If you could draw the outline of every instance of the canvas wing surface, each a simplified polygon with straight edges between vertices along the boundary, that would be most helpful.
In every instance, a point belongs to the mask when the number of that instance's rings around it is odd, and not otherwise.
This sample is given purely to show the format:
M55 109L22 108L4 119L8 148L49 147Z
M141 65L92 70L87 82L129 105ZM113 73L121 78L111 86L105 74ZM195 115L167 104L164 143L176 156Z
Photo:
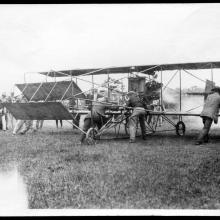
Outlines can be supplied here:
M74 118L71 114L61 103L57 102L52 102L36 103L32 102L34 103L4 103L4 105L8 110L16 119L27 120L70 120Z

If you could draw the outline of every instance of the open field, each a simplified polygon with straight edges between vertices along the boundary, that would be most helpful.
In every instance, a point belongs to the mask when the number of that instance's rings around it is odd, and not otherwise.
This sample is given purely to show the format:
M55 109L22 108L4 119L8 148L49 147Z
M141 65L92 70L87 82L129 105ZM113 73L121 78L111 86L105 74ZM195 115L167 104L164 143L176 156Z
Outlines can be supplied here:
M219 128L214 127L211 133L211 143L200 146L193 145L199 130L188 130L185 137L178 137L172 132L150 135L146 142L137 137L137 143L129 145L127 139L106 141L106 140L99 141L95 146L77 145L79 134L78 130L73 130L66 125L63 129L56 129L54 121L52 125L45 125L42 131L21 135L13 136L10 131L0 132L1 143L0 152L0 163L1 171L10 170L15 163L26 184L29 208L125 208L146 209L150 208L211 209L220 209L220 141Z

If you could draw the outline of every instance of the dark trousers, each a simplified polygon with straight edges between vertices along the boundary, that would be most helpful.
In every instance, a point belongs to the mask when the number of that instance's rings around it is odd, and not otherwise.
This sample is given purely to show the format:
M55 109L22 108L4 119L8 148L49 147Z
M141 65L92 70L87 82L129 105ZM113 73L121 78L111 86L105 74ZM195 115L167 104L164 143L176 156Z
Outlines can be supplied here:
M214 120L208 117L202 117L203 123L204 124L203 128L200 133L197 139L197 141L201 142L208 141L209 137L208 135L213 121Z
M56 126L58 129L58 121L60 121L60 124L62 128L63 123L62 125L62 120L56 120Z

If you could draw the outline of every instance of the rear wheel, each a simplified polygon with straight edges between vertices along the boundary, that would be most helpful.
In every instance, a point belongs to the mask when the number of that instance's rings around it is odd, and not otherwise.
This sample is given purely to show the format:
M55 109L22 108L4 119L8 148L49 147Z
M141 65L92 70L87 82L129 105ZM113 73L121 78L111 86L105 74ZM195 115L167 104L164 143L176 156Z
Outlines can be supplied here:
M186 134L185 133L186 128L184 122L180 121L176 124L175 128L176 126L176 133L178 136L182 136Z

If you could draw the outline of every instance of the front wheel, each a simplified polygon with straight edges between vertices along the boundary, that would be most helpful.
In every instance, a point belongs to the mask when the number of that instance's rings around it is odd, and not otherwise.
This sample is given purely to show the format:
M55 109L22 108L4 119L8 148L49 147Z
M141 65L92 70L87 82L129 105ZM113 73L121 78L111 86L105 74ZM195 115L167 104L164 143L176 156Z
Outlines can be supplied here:
M91 128L87 131L86 136L86 142L90 145L94 145L95 143L95 139L96 141L98 132L96 128Z
M176 133L178 136L182 136L186 134L185 133L186 128L184 122L180 121L176 124L175 128L176 126Z

